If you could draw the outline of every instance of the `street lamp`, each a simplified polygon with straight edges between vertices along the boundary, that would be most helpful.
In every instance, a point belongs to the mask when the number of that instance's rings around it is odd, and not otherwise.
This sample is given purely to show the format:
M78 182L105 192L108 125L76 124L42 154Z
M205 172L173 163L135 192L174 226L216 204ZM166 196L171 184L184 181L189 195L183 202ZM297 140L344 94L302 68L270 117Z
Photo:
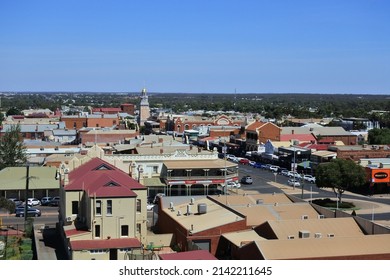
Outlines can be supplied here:
M297 167L296 162L296 154L299 155L300 155L300 151L296 151L295 145L294 147L293 145L294 150L293 151L293 172L294 176L293 174L294 182L296 178L296 171Z

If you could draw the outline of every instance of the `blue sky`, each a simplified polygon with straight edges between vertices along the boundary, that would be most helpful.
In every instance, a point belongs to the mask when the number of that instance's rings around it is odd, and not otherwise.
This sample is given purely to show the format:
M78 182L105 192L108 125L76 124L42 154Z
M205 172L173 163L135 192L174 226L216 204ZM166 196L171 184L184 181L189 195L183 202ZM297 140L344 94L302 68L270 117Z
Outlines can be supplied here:
M353 93L390 94L390 1L384 0L284 0L166 0L162 1L88 0L44 1L0 0L0 91L139 91L145 86L149 92L254 93Z

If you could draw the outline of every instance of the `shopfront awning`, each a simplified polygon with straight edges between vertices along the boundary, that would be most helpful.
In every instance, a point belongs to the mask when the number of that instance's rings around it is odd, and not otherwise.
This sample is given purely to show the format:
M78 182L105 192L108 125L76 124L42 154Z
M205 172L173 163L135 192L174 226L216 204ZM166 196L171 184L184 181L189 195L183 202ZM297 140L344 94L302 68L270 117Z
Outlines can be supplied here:
M307 168L311 168L311 162L309 161L305 161L303 162L302 162L296 165L300 166L298 167Z
M166 186L165 184L161 182L160 178L144 178L143 180L143 184L147 187L162 187Z

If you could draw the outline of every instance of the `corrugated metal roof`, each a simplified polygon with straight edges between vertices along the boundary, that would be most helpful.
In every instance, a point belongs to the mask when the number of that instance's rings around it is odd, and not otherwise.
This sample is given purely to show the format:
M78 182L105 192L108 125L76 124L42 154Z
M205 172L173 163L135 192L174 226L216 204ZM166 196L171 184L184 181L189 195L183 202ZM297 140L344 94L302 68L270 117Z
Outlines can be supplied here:
M223 234L222 236L238 247L249 242L251 242L260 240L264 240L266 239L262 237L257 234L256 231L252 230L244 230L246 231L242 231L227 233Z
M176 253L160 254L158 255L161 260L219 260L208 251L206 250L192 250L194 251L180 252Z
M211 160L197 160L175 161L164 161L164 165L169 169L180 169L201 168L220 168L222 169L226 167L228 168L237 166L237 164L229 161L227 159L226 161L221 159L215 159Z
M31 178L29 181L29 190L48 189L59 189L59 182L55 178L57 169L54 167L29 167L29 175ZM0 171L0 190L24 190L26 183L26 167L9 167Z
M352 217L348 217L346 218L309 219L289 220L273 220L268 221L268 224L279 240L280 239L288 239L288 236L294 236L295 238L299 238L299 232L302 231L308 232L309 234L308 238L315 238L317 233L317 238L320 235L325 237L329 234L339 237L344 237L361 236L365 234L363 232Z
M371 235L347 237L328 237L308 239L275 240L263 240L255 242L261 253L266 260L298 259L313 258L322 258L324 259L333 257L356 256L360 256L378 254L390 254L390 234L379 234L377 235Z
M194 233L201 232L208 229L214 228L231 223L241 221L245 219L238 214L220 205L204 196L193 196L195 197L187 197L187 201L185 203L181 202L173 203L174 210L169 208L172 197L162 197L163 212L185 228L192 231ZM202 214L198 214L198 210L197 208L199 204L203 204L206 209L206 213ZM190 209L191 215L186 215L188 208L188 204ZM195 201L191 204L191 198ZM179 211L181 215L177 215Z

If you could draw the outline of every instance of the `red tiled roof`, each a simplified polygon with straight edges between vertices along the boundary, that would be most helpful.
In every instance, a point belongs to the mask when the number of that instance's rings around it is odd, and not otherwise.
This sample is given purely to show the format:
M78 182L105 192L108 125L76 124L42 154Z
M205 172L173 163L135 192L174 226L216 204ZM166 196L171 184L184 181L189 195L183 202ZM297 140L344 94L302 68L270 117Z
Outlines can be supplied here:
M329 144L310 144L312 145L307 145L304 147L308 149L320 151L321 150L326 150L324 151L328 150Z
M141 247L141 245L140 241L136 238L119 238L117 239L105 239L83 240L75 240L70 242L71 249L75 251L84 250L102 249L119 248L137 248Z
M121 108L93 108L92 111L95 112L120 112L122 111Z
M255 130L261 127L267 123L257 121L253 123L248 126L246 130Z
M80 191L85 190L90 196L105 197L127 197L138 196L131 190L140 189L145 189L146 187L142 185L125 173L114 166L98 158L95 158L75 169L69 173L69 182L65 187L66 192L74 190Z
M70 229L69 230L65 230L65 233L66 237L74 236L76 235L88 233L90 232L85 230Z
M175 253L159 254L159 258L162 260L216 260L218 259L206 250L193 250L195 251L190 251Z
M305 141L309 142L312 141L316 141L316 138L311 134L282 134L280 137L281 141L287 141L294 140Z

